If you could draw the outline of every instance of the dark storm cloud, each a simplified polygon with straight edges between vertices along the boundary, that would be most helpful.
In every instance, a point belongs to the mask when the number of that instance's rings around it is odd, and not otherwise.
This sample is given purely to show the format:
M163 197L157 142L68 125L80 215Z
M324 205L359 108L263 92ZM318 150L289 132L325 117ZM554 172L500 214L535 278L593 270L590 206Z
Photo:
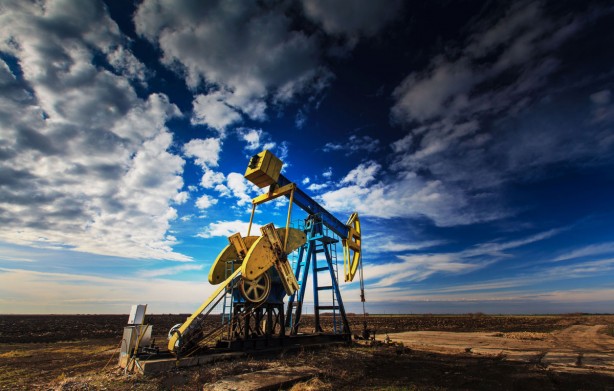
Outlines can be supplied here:
M8 148L0 147L0 160L7 160L12 158L16 156L16 152L11 148ZM0 139L0 144L1 146L2 142Z
M600 84L612 70L611 41L600 35L612 17L612 8L586 6L576 10L562 6L553 11L552 4L537 2L522 2L509 5L481 19L471 21L455 41L446 42L443 50L432 57L425 67L411 70L394 91L390 117L393 125L406 131L406 135L391 144L393 154L370 186L354 184L329 191L320 197L330 210L347 211L357 210L362 214L386 218L401 217L427 217L440 227L503 219L518 213L518 208L506 204L502 185L515 181L533 180L544 175L556 175L553 165L577 166L587 164L601 164L610 160L614 152L614 138L611 134L609 91ZM571 50L591 43L601 55L603 63L594 68L595 63ZM598 69L600 73L576 80L578 74L589 74L588 69ZM340 147L331 143L328 149Z
M301 7L291 2L251 2L146 0L139 5L134 20L137 33L159 47L163 53L162 62L185 79L187 86L194 90L205 87L206 92L194 97L192 123L206 125L219 131L223 138L225 128L242 122L246 118L261 121L267 120L271 106L278 110L300 98L306 97L307 101L297 112L297 122L301 127L311 106L317 106L322 91L328 88L334 78L323 57L325 49L324 34L343 35L354 45L360 37L373 35L398 15L401 2L396 0L388 1L384 7L378 2L367 1L337 2L304 1ZM322 26L325 34L307 29L290 16L302 10L307 18Z
M39 151L47 155L57 154L59 151L54 145L54 140L47 136L40 133L35 130L24 127L17 127L17 143L16 148L21 150L31 148Z
M373 1L369 0L302 0L303 8L307 17L319 24L329 35L340 35L346 37L350 48L356 44L361 36L372 36L379 32L385 25L401 15L402 1L396 0Z
M31 179L35 177L27 171L14 169L5 165L0 171L0 186L20 187L20 184L27 183Z
M33 181L18 181L13 183L11 188L4 187L0 188L0 200L6 203L21 206L37 206L50 205L55 201L61 198L63 196L56 192L52 192L44 193L39 190L33 191L31 190L40 187L40 185ZM23 218L34 217L41 214L41 210L24 210L19 215Z
M100 165L95 165L91 167L91 169L95 176L104 178L110 180L118 180L123 173L123 169L120 165L106 164L98 164Z
M408 128L408 135L393 144L393 149L398 153L394 168L398 170L424 171L450 185L469 191L492 188L506 181L532 177L549 165L565 162L571 164L611 155L614 141L606 128L591 125L588 120L589 101L581 96L571 98L581 102L572 111L552 114L557 100L567 99L557 80L574 77L567 63L580 61L569 50L569 44L580 46L585 41L602 42L603 50L610 45L592 30L595 23L603 23L612 16L612 8L592 8L573 15L555 16L545 3L526 2L513 4L500 19L480 21L473 27L475 32L457 46L451 45L447 53L434 57L426 69L410 73L394 92L395 104L391 112L392 120ZM586 88L599 79L598 74L576 90L586 95Z
M208 92L195 97L193 123L205 124L221 132L230 125L241 121L241 114L260 121L267 119L267 110L270 103L285 104L317 84L319 80L325 80L329 71L320 65L319 43L316 37L292 28L292 21L285 13L288 6L282 2L263 6L253 2L222 2L147 0L140 4L134 18L134 22L138 33L161 48L163 55L162 61L171 69L184 76L188 86L193 89L203 85L208 87Z
M19 101L24 102L33 100L33 96L28 89L28 85L18 78L12 73L8 64L3 58L0 58L0 89L5 97L9 98L15 101Z

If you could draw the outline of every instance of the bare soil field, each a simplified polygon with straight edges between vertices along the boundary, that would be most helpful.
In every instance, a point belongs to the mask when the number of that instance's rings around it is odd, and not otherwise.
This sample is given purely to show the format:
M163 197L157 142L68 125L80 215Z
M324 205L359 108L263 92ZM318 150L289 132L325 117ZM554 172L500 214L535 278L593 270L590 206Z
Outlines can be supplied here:
M264 369L304 365L318 368L316 379L293 386L295 390L341 389L482 390L614 390L614 338L606 333L614 327L614 316L578 315L544 316L491 316L476 314L460 316L417 315L399 316L368 316L368 327L376 331L377 343L355 343L351 346L250 357L148 377L126 374L116 366L117 352L127 315L23 316L0 316L0 390L200 390L228 376ZM156 315L147 317L161 339L170 326L185 319L185 315ZM362 329L362 316L353 316L351 322L356 333ZM386 340L386 333L390 340L389 344L378 342ZM219 318L210 320L218 325Z

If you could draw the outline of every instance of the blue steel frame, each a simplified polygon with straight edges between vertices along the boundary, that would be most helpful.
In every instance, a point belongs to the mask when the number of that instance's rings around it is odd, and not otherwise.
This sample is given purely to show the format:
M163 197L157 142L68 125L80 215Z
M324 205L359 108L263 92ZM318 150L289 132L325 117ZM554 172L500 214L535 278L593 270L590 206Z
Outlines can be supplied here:
M291 335L296 335L300 326L300 321L302 313L302 309L310 267L312 272L313 293L314 299L315 332L323 332L320 322L320 310L332 310L334 315L338 310L342 320L342 329L339 334L351 335L351 334L339 288L338 282L329 248L329 244L338 242L338 240L324 234L323 229L324 218L320 219L319 215L310 215L306 224L307 241L305 245L300 248L297 262L295 268L295 275L300 287L288 300L286 315L286 328L290 330ZM319 291L332 290L336 301L336 305L320 305ZM330 272L331 286L318 286L318 272L327 270ZM326 265L318 267L317 253L325 254ZM336 324L333 331L337 331Z

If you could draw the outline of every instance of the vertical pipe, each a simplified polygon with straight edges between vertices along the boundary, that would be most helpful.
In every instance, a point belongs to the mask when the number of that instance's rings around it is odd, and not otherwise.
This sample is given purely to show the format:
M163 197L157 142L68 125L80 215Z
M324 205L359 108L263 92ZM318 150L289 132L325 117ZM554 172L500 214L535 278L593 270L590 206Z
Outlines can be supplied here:
M319 303L318 280L318 274L317 267L318 269L317 256L317 243L314 239L313 243L314 245L314 249L312 253L312 277L313 287L314 309L314 314L315 332L323 332L322 328L320 324Z
M282 339L282 346L283 344L283 337L285 337L286 333L286 323L284 315L284 310L283 303L279 305L278 310L279 322L278 322L280 326L280 334L279 334Z
M346 334L351 335L349 324L340 292L339 284L333 268L332 258L329 251L325 246L325 252L326 258L329 268L334 295L335 295L337 300L337 304L339 307L339 312L341 316L343 325L343 333Z
M252 210L249 223L247 234L247 236L250 236L253 220L253 219L255 212L256 204L254 203L252 203Z
M305 263L303 266L303 275L302 280L303 282L300 286L299 294L297 302L297 306L295 312L294 317L292 320L292 327L290 331L292 335L296 335L298 331L300 323L300 319L302 314L302 307L303 305L309 271L312 256L313 248L314 241L311 240L312 231L308 234L307 249L305 252Z
M297 262L295 266L295 277L299 285L299 290L289 297L287 305L286 318L286 326L289 327L293 324L293 304L295 301L300 299L300 295L301 277L302 266L304 263L304 259L305 249L307 245L304 245L299 248L299 252ZM303 277L305 274L303 270Z
M290 195L288 212L286 226L286 232L284 240L284 245L283 249L285 254L287 251L287 244L289 236L289 232L291 215L292 208L293 204L294 192L294 188L293 188Z

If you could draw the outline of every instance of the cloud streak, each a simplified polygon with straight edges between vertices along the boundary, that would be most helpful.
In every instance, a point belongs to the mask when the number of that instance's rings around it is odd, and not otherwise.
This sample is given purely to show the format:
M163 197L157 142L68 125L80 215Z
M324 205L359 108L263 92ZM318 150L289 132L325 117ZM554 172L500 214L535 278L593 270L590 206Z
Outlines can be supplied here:
M455 275L473 272L486 267L511 256L503 251L514 249L551 238L559 233L560 228L539 233L522 239L504 242L494 242L477 245L457 252L403 254L395 256L400 262L373 264L365 264L364 269L365 278L371 281L370 285L374 287L386 287L409 282L420 282L436 274L451 274ZM421 247L419 242L415 247L427 248L438 243L424 242Z
M178 281L151 276L147 279L140 277L115 277L111 278L67 273L38 272L19 269L0 268L0 313L37 313L41 314L84 313L127 313L131 305L137 303L148 303L148 313L167 313L169 308L173 308L174 313L192 313L195 308L214 291L214 287L206 283L206 276L203 272L201 281ZM15 307L16 301L21 304Z

